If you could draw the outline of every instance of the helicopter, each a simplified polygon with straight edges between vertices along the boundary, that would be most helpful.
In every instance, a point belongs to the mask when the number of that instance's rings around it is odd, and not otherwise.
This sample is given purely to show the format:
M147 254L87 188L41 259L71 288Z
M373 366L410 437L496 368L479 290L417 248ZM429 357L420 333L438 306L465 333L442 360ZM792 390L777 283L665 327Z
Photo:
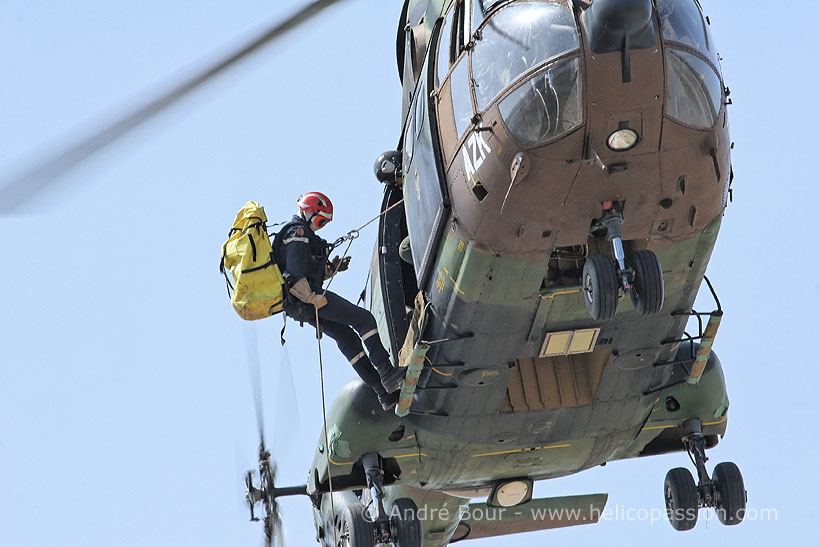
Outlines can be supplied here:
M405 418L383 414L361 382L347 384L329 410L327 436L320 438L304 491L313 501L318 541L324 545L445 545L455 541L595 522L608 501L605 494L532 500L533 482L570 474L614 460L686 451L695 465L697 483L687 468L672 468L663 481L667 515L676 531L695 527L699 508L713 507L724 525L742 522L747 496L739 468L732 462L718 463L710 477L706 453L726 431L728 400L720 362L711 348L724 313L705 271L731 193L732 173L726 107L730 104L709 24L697 2L688 0L596 0L592 2L406 2L397 35L398 68L403 87L403 130L397 152L379 157L375 169L385 188L379 234L371 269L370 301L383 336L400 362L415 364L418 376L403 393ZM692 310L693 302L704 279L717 307L707 314ZM567 518L538 519L532 515L549 507ZM249 503L266 498L250 484ZM684 332L691 318L698 320L697 335Z
M485 67L511 65L517 51L505 51L489 63L480 59L517 45L505 27L528 2L406 2L398 32L405 118L400 145L402 184L387 182L383 210L405 198L404 205L383 215L369 299L396 359L411 334L409 348L425 349L424 366L406 419L374 412L373 399L356 382L345 387L328 415L330 443L320 439L309 482L301 489L315 502L318 535L324 544L368 545L368 536L410 545L420 533L426 546L567 523L485 521L461 518L491 508L584 507L591 517L606 503L605 495L566 500L531 500L533 481L560 476L618 459L687 450L696 462L698 484L679 470L669 474L664 489L670 509L692 509L692 504L739 509L743 481L730 465L708 477L705 453L725 431L728 402L719 360L710 349L722 310L702 315L691 311L730 191L731 173L726 115L727 97L709 28L696 2L545 2L550 13L521 19L546 24L560 36L559 52L551 50L517 68L496 73ZM249 500L269 502L294 490L277 489L267 478L259 488L248 480ZM436 507L453 507L448 519L424 520L420 531L414 515ZM711 321L696 337L683 334L690 316ZM409 238L412 250L410 263L398 254L400 243ZM627 9L636 14L611 26L610 18ZM394 507L411 518L385 520ZM693 525L691 516L672 524L682 528ZM470 498L486 497L486 504L469 504Z

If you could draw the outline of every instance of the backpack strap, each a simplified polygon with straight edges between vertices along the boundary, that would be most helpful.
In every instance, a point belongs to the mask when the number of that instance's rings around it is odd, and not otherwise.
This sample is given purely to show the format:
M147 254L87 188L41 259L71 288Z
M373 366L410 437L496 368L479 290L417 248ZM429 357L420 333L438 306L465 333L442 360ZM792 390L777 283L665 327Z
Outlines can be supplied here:
M284 224L284 225L279 231L275 233L272 243L273 261L278 264L281 257L281 251L285 234L292 226L301 224L297 222L291 221ZM283 270L283 276L285 273Z
M229 278L228 273L225 267L225 257L227 242L222 246L222 256L220 260L219 270L225 278L228 297L231 298L232 292L234 288Z

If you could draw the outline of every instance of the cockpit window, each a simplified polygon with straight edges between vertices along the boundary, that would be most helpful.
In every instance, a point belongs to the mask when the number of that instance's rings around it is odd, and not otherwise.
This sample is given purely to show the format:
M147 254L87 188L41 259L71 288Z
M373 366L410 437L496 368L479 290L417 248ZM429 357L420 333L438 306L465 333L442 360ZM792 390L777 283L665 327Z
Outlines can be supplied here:
M507 0L473 0L472 31L475 32L493 8Z
M558 56L579 48L579 38L572 12L566 5L544 0L532 0L513 3L500 9L479 29L480 37L476 42L472 57L473 77L478 108L483 110L506 88L525 73Z
M667 86L666 109L669 116L683 123L694 127L706 129L712 127L720 111L723 98L723 91L721 81L711 66L697 56L680 50L667 49Z
M583 124L583 113L581 87L581 65L577 57L537 74L521 85L499 103L499 109L505 125L514 138L524 147L535 147L568 133Z
M718 55L708 26L702 15L701 11L695 0L658 0L657 4L663 32L664 40L686 45L699 51L712 61L715 66L719 66L718 61Z
M437 61L437 85L443 83L450 68L452 56L452 38L453 18L455 9L451 9L447 15L440 32L439 45Z
M451 86L451 95L453 107L453 111L457 133L460 137L465 132L470 125L473 117L473 107L468 75L469 56L465 55L457 63L450 76Z

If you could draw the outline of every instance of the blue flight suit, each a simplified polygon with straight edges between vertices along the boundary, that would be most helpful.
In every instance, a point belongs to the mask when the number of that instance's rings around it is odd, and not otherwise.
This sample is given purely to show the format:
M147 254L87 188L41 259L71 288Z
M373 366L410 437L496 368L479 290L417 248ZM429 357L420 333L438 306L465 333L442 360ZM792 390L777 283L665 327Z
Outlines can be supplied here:
M321 331L335 340L340 350L363 381L379 394L385 393L380 381L380 376L393 368L388 353L381 343L375 319L369 311L352 303L333 292L328 291L323 293L328 303L318 310ZM306 221L299 216L294 216L291 222L285 226L277 237L279 244L275 246L276 260L289 287L304 276L315 293L322 294L326 266L329 262L331 247L327 241L315 234ZM316 326L316 311L313 305L302 302L289 294L284 307L286 314L301 322ZM362 342L367 348L366 354Z

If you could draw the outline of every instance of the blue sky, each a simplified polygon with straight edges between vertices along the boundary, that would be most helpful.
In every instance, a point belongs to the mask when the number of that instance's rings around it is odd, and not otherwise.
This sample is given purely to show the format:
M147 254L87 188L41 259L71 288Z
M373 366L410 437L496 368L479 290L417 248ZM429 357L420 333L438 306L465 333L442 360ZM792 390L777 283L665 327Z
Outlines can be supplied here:
M241 472L254 466L257 438L252 394L244 351L249 329L259 336L268 437L275 440L282 485L303 482L321 426L316 345L310 331L289 325L286 360L278 344L279 319L246 325L231 311L217 267L220 245L237 209L249 198L262 202L272 219L287 219L300 192L319 189L333 198L337 212L327 238L361 225L377 213L382 190L370 171L375 157L398 142L401 104L393 41L401 2L351 0L321 16L315 24L266 50L64 179L65 192L33 204L34 216L0 219L0 546L198 546L257 545L262 527L249 523L242 502ZM814 511L818 359L813 343L820 289L814 232L818 114L815 105L818 7L810 2L789 11L760 0L705 0L734 104L730 109L736 188L708 271L726 312L715 347L725 367L731 404L727 438L710 454L712 462L736 461L745 475L752 510L775 509L777 520L751 520L731 529L711 520L682 535L665 523L626 519L624 512L662 508L661 486L666 470L689 463L684 453L619 463L537 485L537 496L610 492L609 507L623 515L592 526L473 542L478 545L542 545L547 542L683 545L697 539L734 545L813 537ZM0 5L0 174L9 173L73 138L240 40L246 34L288 14L303 2L28 2L8 0ZM376 231L371 225L354 244L352 269L334 282L334 289L354 300L363 287ZM282 503L291 546L314 544L309 502L295 498ZM326 383L330 395L355 374L329 342L325 347ZM286 361L290 363L296 393L288 387Z

